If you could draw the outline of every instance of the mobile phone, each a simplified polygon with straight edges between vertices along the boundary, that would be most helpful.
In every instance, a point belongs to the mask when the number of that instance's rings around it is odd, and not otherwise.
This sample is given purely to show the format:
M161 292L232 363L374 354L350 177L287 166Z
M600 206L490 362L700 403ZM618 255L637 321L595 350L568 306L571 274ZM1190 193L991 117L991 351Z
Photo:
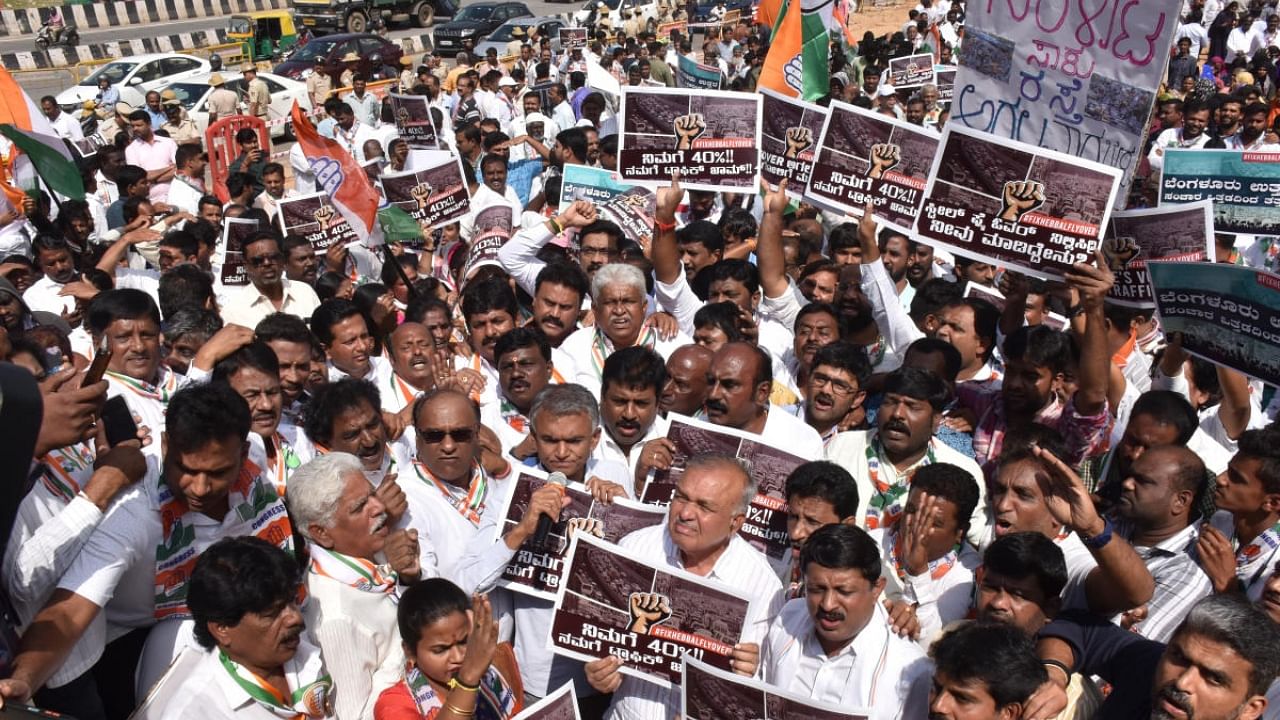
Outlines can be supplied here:
M100 341L93 360L86 373L81 383L81 387L87 387L95 384L101 381L112 357L109 339L104 335Z
M50 711L42 710L36 707L6 702L3 708L0 708L0 720L35 720L39 718L46 718L62 720L75 720L70 716Z
M137 439L138 427L128 406L123 396L116 396L106 401L101 414L101 418L106 434L108 445L113 447L123 442Z

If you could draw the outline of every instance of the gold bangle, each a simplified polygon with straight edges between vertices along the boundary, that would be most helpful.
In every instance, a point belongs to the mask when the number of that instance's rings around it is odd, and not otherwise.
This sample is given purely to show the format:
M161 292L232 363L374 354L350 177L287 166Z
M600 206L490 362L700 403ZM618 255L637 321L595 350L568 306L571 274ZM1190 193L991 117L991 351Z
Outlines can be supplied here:
M463 710L451 704L445 704L444 707L452 712L456 715L464 717L470 717L475 715L475 709L469 710Z

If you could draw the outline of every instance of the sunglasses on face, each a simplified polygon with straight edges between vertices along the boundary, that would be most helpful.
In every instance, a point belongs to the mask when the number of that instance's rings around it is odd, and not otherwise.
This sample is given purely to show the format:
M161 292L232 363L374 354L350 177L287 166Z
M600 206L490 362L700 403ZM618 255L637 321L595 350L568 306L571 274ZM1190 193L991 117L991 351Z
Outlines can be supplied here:
M443 442L446 436L451 438L454 442L459 444L471 442L475 435L475 430L471 428L456 428L451 430L435 429L430 429L426 430L420 429L417 430L418 434L422 441L428 444L438 444Z

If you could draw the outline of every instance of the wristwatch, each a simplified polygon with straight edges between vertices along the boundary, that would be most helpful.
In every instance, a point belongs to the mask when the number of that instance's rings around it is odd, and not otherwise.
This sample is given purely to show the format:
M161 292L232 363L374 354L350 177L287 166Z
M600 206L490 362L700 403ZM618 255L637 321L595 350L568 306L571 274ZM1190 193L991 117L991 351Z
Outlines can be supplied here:
M1077 532L1086 548L1092 551L1103 549L1111 541L1113 534L1113 524L1110 519L1104 517L1104 528L1100 533L1092 537L1086 537L1078 531Z

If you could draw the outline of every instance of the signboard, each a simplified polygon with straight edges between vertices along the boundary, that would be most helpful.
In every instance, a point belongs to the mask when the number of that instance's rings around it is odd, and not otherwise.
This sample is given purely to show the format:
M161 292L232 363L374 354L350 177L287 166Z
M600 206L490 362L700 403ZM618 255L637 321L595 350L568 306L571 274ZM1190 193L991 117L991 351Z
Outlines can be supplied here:
M721 89L722 77L719 68L698 63L682 54L678 56L677 69L677 85L682 88L688 88L708 90L717 90Z
M464 177L460 159L455 155L451 155L434 166L414 171L399 173L384 173L380 179L388 202L408 212L422 227L425 233L435 228L455 222L467 214L470 208L470 198L468 185Z
M400 138L404 139L411 149L439 149L439 143L436 129L430 111L428 98L417 95L407 95L391 93L390 97L397 130Z
M345 218L323 193L281 199L277 202L280 225L283 229L285 235L293 234L308 239L317 255L323 255L329 247L335 244L349 245L358 242L358 237Z
M1180 149L1166 149L1160 192L1160 205L1192 202L1205 199L1213 201L1213 227L1215 232L1266 235L1280 235L1280 153L1259 153L1228 150Z
M571 50L585 48L587 44L588 36L588 32L587 28L559 28L558 34L562 52L566 53Z
M1115 168L968 129L961 124L947 123L929 177L924 203L914 227L921 240L959 255L1012 268L1035 277L1060 279L1075 262L1089 262L1098 248L1118 190L1121 172Z
M807 698L780 690L777 686L712 667L695 659L685 661L681 689L681 720L869 720L872 711L865 708L836 708L819 704Z
M1154 308L1146 266L1149 260L1166 260L1184 262L1212 262L1214 255L1212 208L1209 200L1185 205L1171 205L1159 208L1115 212L1105 232L1102 248L1116 281L1108 296L1108 300L1118 305L1139 308Z
M228 287L245 286L250 282L245 272L243 248L244 242L249 236L258 231L258 221L236 218L225 218L220 246L222 253L220 280L221 284Z
M766 88L761 88L763 115L761 131L761 155L760 174L772 187L784 179L788 179L788 196L799 199L808 185L817 147L828 112L827 108L784 96Z
M662 88L628 87L622 95L620 126L622 131L618 159L619 174L625 180L652 186L668 183L674 172L679 172L682 186L688 189L713 191L756 190L762 100L759 94Z

